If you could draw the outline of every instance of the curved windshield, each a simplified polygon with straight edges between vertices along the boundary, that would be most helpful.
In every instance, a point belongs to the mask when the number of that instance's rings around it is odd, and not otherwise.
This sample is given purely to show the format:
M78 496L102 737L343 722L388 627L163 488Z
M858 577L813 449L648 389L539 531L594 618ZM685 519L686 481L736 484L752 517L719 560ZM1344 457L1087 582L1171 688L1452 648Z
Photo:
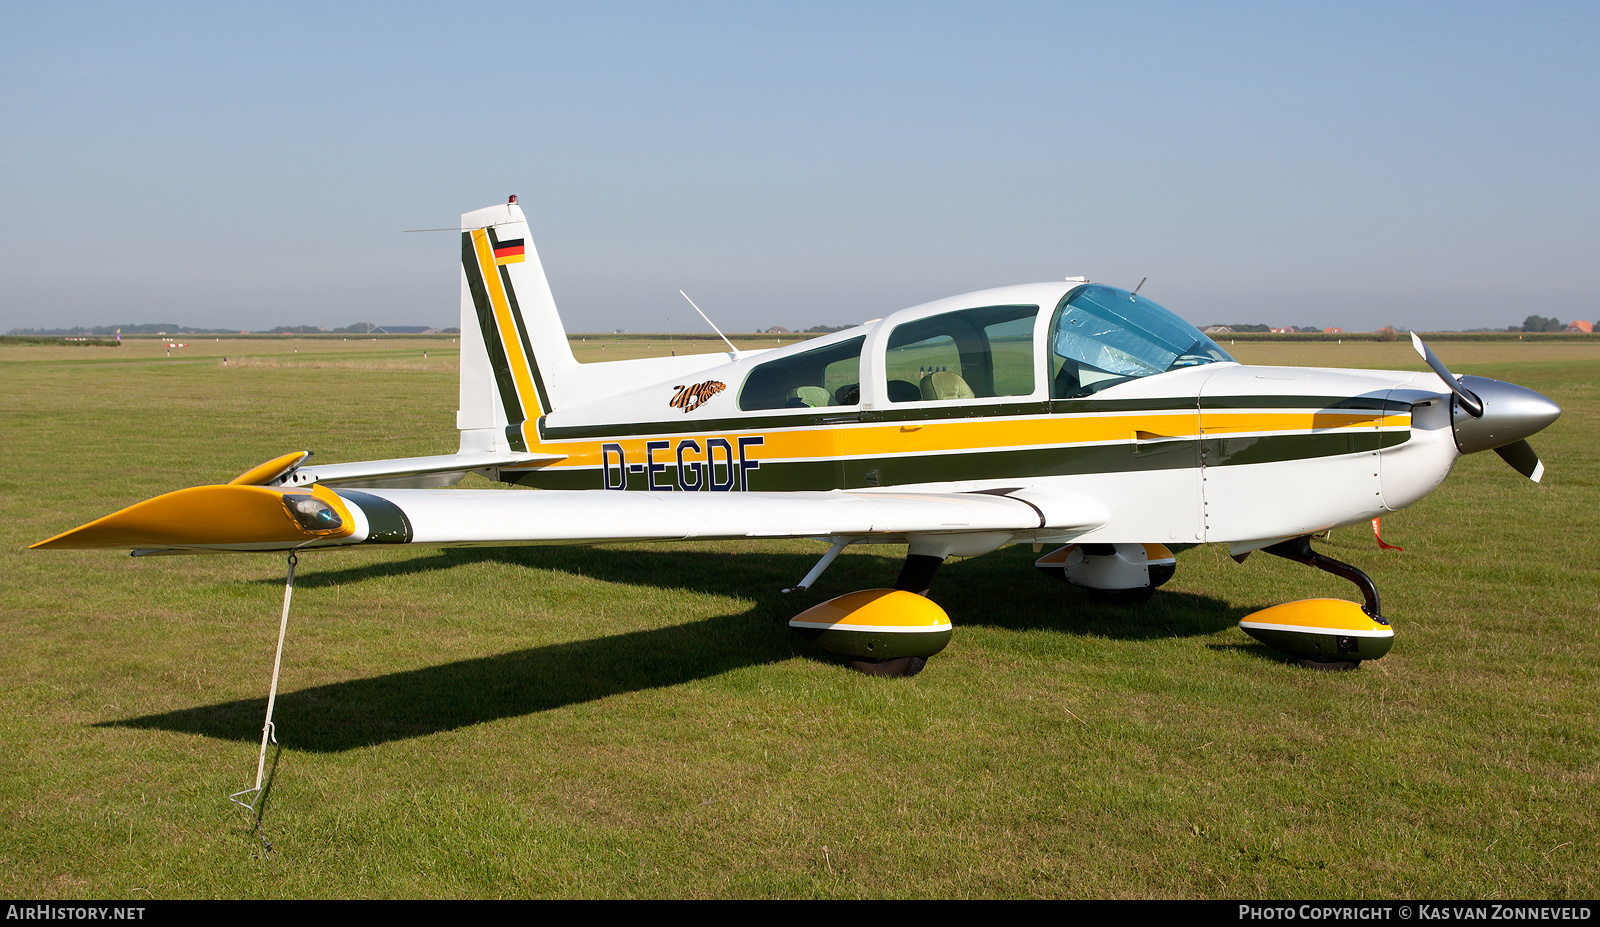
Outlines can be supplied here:
M1125 380L1202 364L1234 361L1229 355L1207 336L1161 305L1122 289L1090 284L1073 290L1058 307L1051 332L1053 399L1086 395Z

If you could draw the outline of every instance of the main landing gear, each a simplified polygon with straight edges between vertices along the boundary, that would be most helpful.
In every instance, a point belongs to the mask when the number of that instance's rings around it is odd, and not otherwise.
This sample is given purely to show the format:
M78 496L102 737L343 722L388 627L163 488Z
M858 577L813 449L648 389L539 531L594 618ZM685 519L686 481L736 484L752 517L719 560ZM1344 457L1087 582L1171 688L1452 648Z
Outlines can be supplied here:
M879 676L914 676L924 668L928 658L943 650L950 640L953 628L944 610L926 597L944 556L909 553L894 588L865 590L840 596L809 609L789 621L794 630L832 652L851 658L852 666L865 674Z
M1306 564L1350 581L1362 591L1364 604L1332 599L1313 599L1287 603L1246 615L1239 624L1243 631L1280 652L1299 658L1300 665L1321 670L1353 670L1363 660L1376 659L1388 653L1393 644L1393 629L1381 614L1378 591L1369 576L1357 568L1311 550L1310 537L1299 537L1262 548L1267 553ZM1249 552L1234 557L1241 563Z
M1116 605L1136 605L1149 601L1155 590L1174 576L1176 561L1170 549L1160 543L1070 544L1036 560L1035 567L1045 573L1084 589L1095 601Z
M917 674L951 639L952 625L944 610L926 597L948 550L912 547L893 588L857 591L820 603L790 620L791 628L824 648L849 658L856 669L871 676L909 676ZM1311 599L1282 604L1247 615L1239 622L1242 630L1274 649L1297 658L1303 666L1323 670L1354 670L1361 661L1380 658L1392 648L1393 629L1381 613L1379 595L1373 581L1358 568L1313 551L1309 537L1299 537L1261 548L1267 553L1312 566L1354 583L1363 592L1364 604L1334 599ZM1159 544L1083 545L1068 546L1040 559L1036 566L1098 595L1125 601L1142 599L1172 576L1175 564L1171 551ZM838 541L797 588L808 588L849 540ZM1235 556L1242 562L1249 552Z

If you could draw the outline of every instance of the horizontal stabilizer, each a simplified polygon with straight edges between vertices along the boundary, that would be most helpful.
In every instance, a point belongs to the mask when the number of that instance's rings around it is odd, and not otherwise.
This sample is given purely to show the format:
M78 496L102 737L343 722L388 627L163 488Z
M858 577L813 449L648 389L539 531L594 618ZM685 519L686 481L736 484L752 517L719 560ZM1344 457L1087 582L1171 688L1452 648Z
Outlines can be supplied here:
M565 455L518 452L477 452L301 467L284 477L279 485L289 486L316 483L329 486L357 488L434 488L455 485L471 471L507 467L523 467L565 460Z

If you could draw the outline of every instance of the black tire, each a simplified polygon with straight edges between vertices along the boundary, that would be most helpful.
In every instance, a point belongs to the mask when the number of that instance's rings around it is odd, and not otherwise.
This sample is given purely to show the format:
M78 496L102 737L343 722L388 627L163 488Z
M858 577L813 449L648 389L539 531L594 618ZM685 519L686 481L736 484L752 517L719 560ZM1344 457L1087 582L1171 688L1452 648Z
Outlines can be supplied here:
M1325 672L1336 672L1351 671L1357 669L1361 661L1357 660L1324 660L1312 658L1301 658L1298 662L1302 667Z
M867 675L891 677L907 677L914 676L921 672L927 663L927 657L904 657L887 660L856 659L851 661L851 665L857 670Z

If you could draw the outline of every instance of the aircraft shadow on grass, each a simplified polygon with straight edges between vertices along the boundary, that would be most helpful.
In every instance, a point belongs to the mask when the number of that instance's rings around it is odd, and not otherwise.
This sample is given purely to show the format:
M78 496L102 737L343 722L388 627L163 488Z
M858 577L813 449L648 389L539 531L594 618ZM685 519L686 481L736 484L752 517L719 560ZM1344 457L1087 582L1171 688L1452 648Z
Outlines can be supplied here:
M731 670L797 658L843 662L800 638L786 626L789 616L846 590L891 585L898 565L871 555L843 556L835 563L822 586L788 596L780 592L814 562L806 555L670 550L543 548L451 549L423 557L303 574L295 583L302 595L391 575L414 575L486 560L579 575L602 582L724 595L755 603L749 609L677 625L550 645L278 694L274 721L296 750L339 752L716 676ZM1045 629L1117 639L1142 640L1211 634L1237 623L1244 612L1217 599L1180 592L1160 592L1146 605L1123 607L1095 604L1080 591L1038 575L1029 557L997 555L947 564L933 593L960 627L976 625L1016 630ZM266 703L264 696L97 724L99 726L166 730L250 742L259 739Z

